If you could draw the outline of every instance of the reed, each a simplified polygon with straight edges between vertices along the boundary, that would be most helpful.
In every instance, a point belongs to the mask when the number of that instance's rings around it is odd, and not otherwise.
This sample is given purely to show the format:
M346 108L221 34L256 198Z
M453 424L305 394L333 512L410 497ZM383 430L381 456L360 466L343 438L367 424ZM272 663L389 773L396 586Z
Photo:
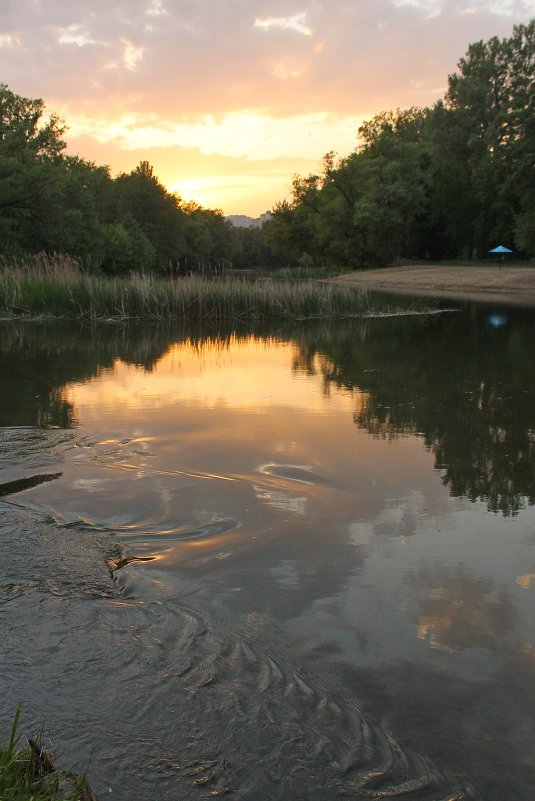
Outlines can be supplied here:
M117 319L239 321L350 317L383 310L380 301L371 299L367 292L350 286L323 283L313 280L279 281L268 278L248 282L235 277L206 278L199 276L166 279L144 274L135 274L128 277L107 277L82 271L73 260L57 257L35 257L33 261L22 261L17 264L0 262L0 314L69 319Z

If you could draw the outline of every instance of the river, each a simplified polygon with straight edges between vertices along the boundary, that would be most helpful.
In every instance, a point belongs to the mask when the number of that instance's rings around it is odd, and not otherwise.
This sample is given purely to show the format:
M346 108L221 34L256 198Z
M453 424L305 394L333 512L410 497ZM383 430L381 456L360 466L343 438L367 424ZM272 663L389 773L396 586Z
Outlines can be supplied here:
M11 321L0 324L2 381L0 397L0 725L5 733L20 703L23 732L34 735L45 722L45 744L66 768L85 769L99 799L181 801L221 796L258 801L324 801L335 797L530 801L535 795L535 340L535 317L527 310L465 306L444 313L323 323L315 321L269 329L203 328L109 323L92 326Z

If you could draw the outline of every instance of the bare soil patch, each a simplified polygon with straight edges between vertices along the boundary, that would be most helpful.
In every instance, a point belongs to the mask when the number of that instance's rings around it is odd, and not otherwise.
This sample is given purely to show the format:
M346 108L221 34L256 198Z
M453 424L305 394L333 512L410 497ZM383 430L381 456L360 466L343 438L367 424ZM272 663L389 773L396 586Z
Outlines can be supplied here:
M501 266L463 266L419 265L386 268L352 272L329 280L342 283L347 283L364 289L401 294L407 294L503 303L535 307L535 267Z

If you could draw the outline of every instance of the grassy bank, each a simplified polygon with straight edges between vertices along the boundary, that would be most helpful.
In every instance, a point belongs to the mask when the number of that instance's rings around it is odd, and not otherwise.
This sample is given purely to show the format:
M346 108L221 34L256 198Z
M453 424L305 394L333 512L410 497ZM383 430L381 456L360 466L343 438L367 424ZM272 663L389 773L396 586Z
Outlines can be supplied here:
M323 318L338 318L393 310L394 302L372 300L366 291L345 285L326 284L313 280L278 281L267 278L250 281L233 278L208 279L198 276L170 279L138 274L127 277L107 277L82 271L71 260L45 258L30 264L0 264L0 314L7 315L76 319L219 320L261 320Z
M347 268L340 268L329 266L318 267L304 266L290 267L280 268L272 271L271 275L276 280L301 280L312 279L319 280L333 278L341 274L347 273Z
M5 801L97 801L84 777L76 777L69 773L57 769L42 748L39 740L29 740L26 747L20 748L20 736L17 732L20 713L20 707L16 713L9 739L4 743L0 743L0 800Z

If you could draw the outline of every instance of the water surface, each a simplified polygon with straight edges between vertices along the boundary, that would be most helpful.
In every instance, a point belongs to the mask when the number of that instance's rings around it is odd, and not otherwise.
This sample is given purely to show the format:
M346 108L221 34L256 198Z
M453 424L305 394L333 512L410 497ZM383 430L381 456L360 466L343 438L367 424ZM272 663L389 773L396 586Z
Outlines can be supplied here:
M529 312L466 307L453 313L263 330L192 330L132 325L95 327L7 323L1 326L2 390L0 398L0 535L1 723L5 729L19 701L28 732L44 721L53 746L66 766L87 765L93 786L102 797L188 799L230 794L237 799L403 798L408 799L531 799L535 793L535 682L535 426L534 319Z

